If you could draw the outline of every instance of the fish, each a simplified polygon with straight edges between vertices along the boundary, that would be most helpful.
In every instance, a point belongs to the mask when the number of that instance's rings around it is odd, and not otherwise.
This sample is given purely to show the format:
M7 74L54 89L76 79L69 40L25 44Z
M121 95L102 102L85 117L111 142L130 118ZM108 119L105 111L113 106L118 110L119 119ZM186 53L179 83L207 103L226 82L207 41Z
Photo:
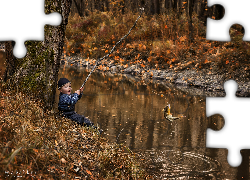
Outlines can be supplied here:
M168 120L172 122L173 121L179 119L179 117L173 117L171 113L170 112L170 104L169 104L167 105L166 105L164 109L161 111L164 111L164 117Z

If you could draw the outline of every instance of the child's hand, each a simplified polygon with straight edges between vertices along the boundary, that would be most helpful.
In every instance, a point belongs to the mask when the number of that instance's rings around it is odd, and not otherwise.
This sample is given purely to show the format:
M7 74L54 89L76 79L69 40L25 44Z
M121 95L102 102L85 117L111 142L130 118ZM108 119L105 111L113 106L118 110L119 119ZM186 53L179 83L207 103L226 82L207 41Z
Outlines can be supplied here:
M79 96L81 92L82 94L84 87L81 87L83 88L79 88L81 89L74 92L77 93Z
M80 90L78 90L74 92L77 93L79 96L80 94Z
M81 89L80 87L80 93L82 93L84 88L83 86Z

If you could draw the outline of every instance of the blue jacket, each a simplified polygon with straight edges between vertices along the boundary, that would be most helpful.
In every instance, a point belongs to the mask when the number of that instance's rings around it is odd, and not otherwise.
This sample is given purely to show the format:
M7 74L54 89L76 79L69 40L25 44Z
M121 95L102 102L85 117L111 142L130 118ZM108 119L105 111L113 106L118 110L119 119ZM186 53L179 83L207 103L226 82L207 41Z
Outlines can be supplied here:
M61 111L65 112L74 111L76 102L80 99L81 99L82 95L82 92L79 96L77 93L69 94L71 95L60 93L59 97L58 110Z

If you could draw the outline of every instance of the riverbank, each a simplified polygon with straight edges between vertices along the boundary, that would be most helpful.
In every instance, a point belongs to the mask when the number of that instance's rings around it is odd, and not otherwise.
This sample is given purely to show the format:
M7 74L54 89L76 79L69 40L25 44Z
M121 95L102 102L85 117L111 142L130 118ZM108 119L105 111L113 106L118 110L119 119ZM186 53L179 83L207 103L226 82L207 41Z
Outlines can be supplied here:
M230 79L230 75L228 75L226 69L221 69L216 72L210 69L206 68L200 70L200 71L189 69L179 71L168 69L153 69L147 66L142 67L141 65L116 64L114 60L110 59L99 63L100 64L96 67L96 71L103 72L109 74L121 74L137 81L144 81L147 83L159 83L166 86L171 86L188 93L192 95L219 96L225 96L224 88L223 86L224 82ZM240 67L234 71L234 75L239 86L236 95L242 97L250 97L250 83L248 77L250 77L248 72L246 71L244 67ZM94 66L97 60L93 59L85 59L81 57L75 56L77 57L67 57L62 60L60 64L64 64L77 67L82 67L91 70Z
M20 93L0 90L0 95L0 151L0 179L91 179L110 179L114 178L121 179L131 179L146 178L144 169L140 164L139 156L131 151L125 146L121 144L109 143L107 139L100 135L94 130L77 125L69 119L63 118L52 112L44 112L42 108L39 100L33 98Z
M127 38L122 41L108 58L102 61L96 70L109 73L118 73L142 80L153 80L165 84L174 86L191 93L209 96L219 96L223 95L223 85L226 80L233 79L237 81L239 85L237 96L250 96L250 82L249 84L250 76L250 43L242 40L244 32L241 26L237 25L233 25L229 31L231 41L227 42L210 41L205 38L206 30L205 23L200 20L197 15L193 14L193 36L192 40L190 39L189 22L185 14L178 16L173 12L156 16L152 16L144 14L137 23L136 26ZM133 25L138 15L134 13L115 15L110 12L99 12L97 11L88 16L80 18L77 14L69 16L69 23L66 30L66 36L64 50L65 58L67 63L81 67L91 68L97 59L107 54L111 49L128 31Z

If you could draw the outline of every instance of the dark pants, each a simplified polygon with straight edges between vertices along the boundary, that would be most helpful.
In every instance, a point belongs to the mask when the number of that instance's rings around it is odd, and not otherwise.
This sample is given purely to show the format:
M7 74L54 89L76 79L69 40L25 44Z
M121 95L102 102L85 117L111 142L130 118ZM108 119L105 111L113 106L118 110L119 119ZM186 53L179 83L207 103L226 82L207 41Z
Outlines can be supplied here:
M88 127L92 127L97 128L94 125L89 119L82 115L78 114L74 111L70 111L66 112L62 112L62 115L66 117L67 118L71 119L72 121L76 122L81 125L87 126Z

